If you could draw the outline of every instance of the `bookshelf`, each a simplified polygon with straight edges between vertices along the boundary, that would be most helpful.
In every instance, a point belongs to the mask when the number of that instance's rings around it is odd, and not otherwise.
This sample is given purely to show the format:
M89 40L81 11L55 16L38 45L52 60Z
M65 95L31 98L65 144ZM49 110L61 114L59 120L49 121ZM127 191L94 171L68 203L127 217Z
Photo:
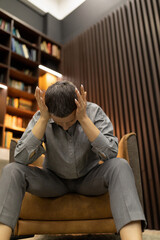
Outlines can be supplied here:
M9 142L11 137L20 138L26 127L29 121L37 110L37 103L34 94L36 86L47 86L48 82L45 85L44 81L48 81L46 77L46 72L40 70L38 66L42 65L56 71L60 72L61 45L50 39L45 35L19 19L0 8L0 84L4 84L1 86L6 86L6 89L0 88L0 101L1 105L0 110L0 147L4 147L9 148ZM54 79L48 80L51 82L56 81L56 77Z

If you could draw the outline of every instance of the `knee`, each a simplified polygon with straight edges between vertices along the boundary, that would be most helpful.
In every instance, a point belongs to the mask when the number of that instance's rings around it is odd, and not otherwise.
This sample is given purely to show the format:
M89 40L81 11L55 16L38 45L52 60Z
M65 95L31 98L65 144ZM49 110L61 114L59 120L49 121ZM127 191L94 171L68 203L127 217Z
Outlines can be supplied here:
M116 165L117 169L122 169L122 170L126 169L130 169L130 165L129 165L128 161L122 158L117 158L117 164Z
M132 171L132 170L129 163L128 162L128 161L122 158L117 158L116 166L115 167L116 171L123 173L124 173L125 176L125 173L129 172L130 174Z
M110 174L112 174L109 176L113 177L121 175L125 176L130 175L132 174L132 170L128 162L127 161L127 160L120 158L116 158L112 160L111 161L110 167L111 166L110 170Z
M5 174L7 176L14 176L14 177L18 176L22 176L24 171L23 170L23 165L15 162L11 163L10 163L5 166L2 171L2 174Z

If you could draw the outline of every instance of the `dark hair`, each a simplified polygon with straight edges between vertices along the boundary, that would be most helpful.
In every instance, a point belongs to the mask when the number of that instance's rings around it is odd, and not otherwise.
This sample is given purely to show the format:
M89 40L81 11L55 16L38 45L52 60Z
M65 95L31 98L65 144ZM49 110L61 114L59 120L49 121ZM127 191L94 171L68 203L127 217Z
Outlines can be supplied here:
M77 107L75 103L75 97L77 100L77 96L75 92L75 88L76 88L74 84L68 81L64 80L63 81L59 81L49 86L45 94L45 101L46 105L48 108L49 113L51 113L58 117L65 117L71 114Z

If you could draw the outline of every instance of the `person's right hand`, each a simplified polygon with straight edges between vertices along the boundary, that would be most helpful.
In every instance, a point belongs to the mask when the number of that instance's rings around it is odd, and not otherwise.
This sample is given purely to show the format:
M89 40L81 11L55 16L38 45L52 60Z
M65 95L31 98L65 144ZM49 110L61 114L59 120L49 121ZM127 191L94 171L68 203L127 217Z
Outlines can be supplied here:
M44 96L45 96L45 92L43 92L37 85L35 92L35 97L37 101L40 111L41 115L41 117L47 121L49 120L50 116L50 114L49 114L47 106L46 107Z

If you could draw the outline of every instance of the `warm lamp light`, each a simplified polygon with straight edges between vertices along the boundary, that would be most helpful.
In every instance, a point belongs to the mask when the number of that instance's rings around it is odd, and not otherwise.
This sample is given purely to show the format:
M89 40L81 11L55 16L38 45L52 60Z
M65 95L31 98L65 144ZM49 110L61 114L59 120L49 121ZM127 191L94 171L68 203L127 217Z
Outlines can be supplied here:
M39 68L43 70L56 76L60 78L62 78L62 74L59 73L53 70L42 65L39 65Z
M7 86L3 84L0 83L0 88L5 89L7 89Z

